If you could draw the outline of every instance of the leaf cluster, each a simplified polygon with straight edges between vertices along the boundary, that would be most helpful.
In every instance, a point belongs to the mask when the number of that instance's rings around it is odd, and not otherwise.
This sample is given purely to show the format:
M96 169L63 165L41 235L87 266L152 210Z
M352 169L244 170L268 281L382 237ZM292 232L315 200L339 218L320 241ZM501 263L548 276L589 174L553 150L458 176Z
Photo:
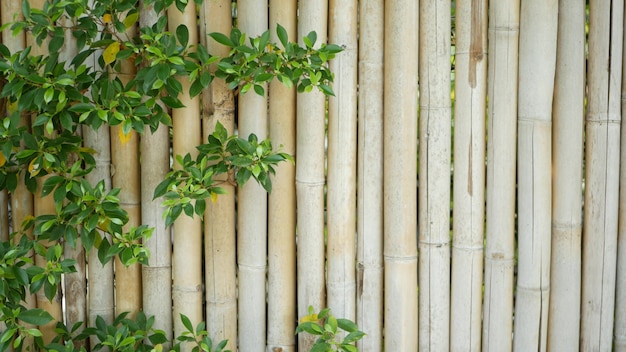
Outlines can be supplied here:
M322 309L319 313L315 313L313 307L309 306L309 314L302 318L296 329L296 334L303 333L307 333L318 337L309 352L330 352L334 351L353 352L359 351L354 343L363 338L366 334L359 330L356 324L349 319L337 318L332 314L329 308ZM341 338L342 334L346 336Z

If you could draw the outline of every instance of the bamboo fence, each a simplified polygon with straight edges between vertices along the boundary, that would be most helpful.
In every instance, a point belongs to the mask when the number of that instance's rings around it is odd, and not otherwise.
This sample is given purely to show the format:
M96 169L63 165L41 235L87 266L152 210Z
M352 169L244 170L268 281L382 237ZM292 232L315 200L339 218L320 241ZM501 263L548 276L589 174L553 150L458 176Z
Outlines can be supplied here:
M299 93L275 80L263 87L265 95L237 94L218 78L198 97L181 96L185 108L171 110L174 126L125 135L119 127L81 130L86 146L95 150L96 168L87 178L92 183L104 180L105 188L123 187L119 200L130 215L129 225L147 224L156 230L145 244L152 254L149 266L123 267L120 263L100 265L95 253L87 254L67 246L65 255L78 260L78 272L64 278L64 286L52 303L41 295L29 298L28 306L48 309L55 318L70 324L85 320L93 325L98 315L108 322L124 310L156 317L154 325L172 339L185 330L178 316L185 313L195 325L203 320L213 341L229 339L229 349L243 351L308 351L316 338L293 334L299 318L314 310L329 307L336 316L353 320L367 335L358 344L360 351L576 351L626 351L626 130L620 123L626 104L623 1L487 0L424 1L404 0L264 0L208 0L181 13L172 6L160 14L140 2L139 25L146 26L167 15L171 32L183 23L189 27L189 43L202 43L215 55L228 56L228 49L207 36L212 32L228 33L234 25L252 37L270 29L272 42L279 42L275 29L279 23L297 43L313 29L317 34L316 48L328 41L345 47L328 66L334 73L334 96L328 97L319 92ZM225 185L227 193L206 204L204 220L182 216L170 228L165 226L161 199L152 200L153 190L173 166L172 155L191 153L219 124L245 137L252 133L295 157L296 163L278 165L270 195L252 181L241 188ZM54 211L48 198L30 194L21 183L14 192L0 192L0 237L4 242L26 217ZM4 25L19 16L22 0L1 0L0 19ZM26 33L13 36L5 30L1 42L14 52L34 43ZM76 49L69 31L62 58L71 58ZM135 73L124 64L115 74L124 82ZM52 325L41 328L47 341L53 337ZM24 127L29 128L31 116L22 116ZM44 2L29 0L33 9ZM12 108L0 104L3 114Z

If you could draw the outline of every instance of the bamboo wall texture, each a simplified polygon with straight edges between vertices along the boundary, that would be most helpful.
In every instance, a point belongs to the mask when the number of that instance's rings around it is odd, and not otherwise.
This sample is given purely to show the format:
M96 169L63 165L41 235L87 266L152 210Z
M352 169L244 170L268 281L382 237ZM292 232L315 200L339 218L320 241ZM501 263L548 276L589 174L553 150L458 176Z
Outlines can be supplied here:
M205 0L203 6L189 7L184 14L169 10L170 29L181 23L190 27L190 39L207 45L210 51L225 56L224 47L207 37L207 32L228 32L233 23L252 36L282 24L294 41L315 29L319 43L327 40L346 47L329 66L335 74L334 97L327 98L318 92L299 94L275 81L265 87L266 95L236 96L218 79L198 98L183 97L186 108L173 111L173 153L190 153L221 122L228 130L267 136L296 158L296 164L279 166L272 195L251 183L207 205L205 221L182 217L170 228L165 227L159 202L151 200L152 190L168 170L169 148L167 128L121 140L117 129L83 130L86 145L96 150L97 169L89 176L93 182L104 179L107 186L135 187L122 198L134 224L146 223L156 230L146 245L151 251L150 267L123 269L119 263L100 266L94 255L68 251L81 263L93 262L65 280L65 318L69 323L102 315L109 323L120 312L145 310L170 337L183 331L177 313L184 313L195 323L205 319L213 340L230 339L229 348L244 351L308 351L313 339L293 334L299 316L305 315L310 304L316 309L328 306L338 316L355 320L368 335L358 344L361 351L578 351L626 351L626 130L620 120L625 107L624 0L449 0L427 1L403 0L239 0L235 8L229 0ZM14 225L29 214L50 211L45 199L32 198L21 185L13 194L0 193L0 237L7 239L10 203ZM11 21L23 0L1 0L1 22ZM1 40L14 51L32 42L28 36L11 38L5 31ZM37 304L61 318L61 304L37 296ZM141 9L140 24L149 25L162 15L149 8ZM79 298L89 276L87 296Z

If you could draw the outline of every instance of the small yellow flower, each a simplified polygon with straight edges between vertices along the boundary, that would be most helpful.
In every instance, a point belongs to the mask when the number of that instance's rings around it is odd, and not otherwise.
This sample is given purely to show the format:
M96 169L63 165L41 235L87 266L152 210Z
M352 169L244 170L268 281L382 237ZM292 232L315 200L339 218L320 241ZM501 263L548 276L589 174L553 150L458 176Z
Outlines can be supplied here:
M108 13L103 15L103 23L106 25L111 23L112 21L112 15Z
M318 315L315 313L314 313L307 315L303 316L300 320L301 323L310 322L317 322L318 320Z

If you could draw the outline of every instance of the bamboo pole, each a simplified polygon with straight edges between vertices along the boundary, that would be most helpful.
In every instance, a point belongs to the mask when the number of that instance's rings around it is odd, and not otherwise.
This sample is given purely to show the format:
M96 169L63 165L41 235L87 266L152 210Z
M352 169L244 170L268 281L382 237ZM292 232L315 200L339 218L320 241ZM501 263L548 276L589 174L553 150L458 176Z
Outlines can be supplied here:
M141 196L139 154L139 139L135 131L131 130L128 135L123 134L122 125L110 126L111 144L112 174L112 187L124 189L119 195L120 206L128 213L129 220L122 231L129 231L133 227L141 225ZM115 257L115 270L116 314L120 314L124 312L129 312L129 318L134 318L142 308L141 267L139 263L126 267L122 264L119 257ZM111 76L116 77L125 85L134 78L136 71L134 59L121 60L119 72L112 72ZM125 36L132 38L136 36L136 29L132 27L126 29Z
M199 217L180 216L173 225L174 237L172 264L173 287L172 291L174 322L174 332L176 336L180 335L185 329L179 317L180 313L186 315L194 326L203 321L202 302L203 298L202 285L202 224ZM190 80L186 77L179 77L184 92L178 97L185 107L172 110L173 128L173 155L184 155L188 153L194 157L198 153L195 147L201 143L201 134L199 97L191 98L189 94ZM173 33L179 25L186 25L189 33L189 41L191 45L198 43L196 8L192 6L186 6L182 14L174 5L168 9L169 29ZM184 345L183 349L191 348L191 345ZM175 164L176 169L181 165Z
M166 227L163 215L165 210L161 205L162 199L152 199L153 191L170 170L170 157L169 128L161 124L154 133L146 126L144 133L140 138L141 161L140 165L141 171L141 216L142 222L154 228L154 232L149 240L143 243L150 252L149 265L142 266L142 295L143 309L147 316L155 316L154 328L162 330L169 341L172 339L173 331L172 325L173 321L171 302L172 302L172 260L171 256L172 248L171 227ZM165 14L154 11L154 5L148 5L141 3L139 21L140 27L151 26L157 22L159 17Z
M590 1L589 12L588 100L586 122L585 204L583 238L582 312L581 331L581 350L610 350L612 346L612 334L614 321L618 212L619 199L620 113L621 64L624 5L623 0L607 1L594 1Z
M554 86L558 8L558 0L539 0L534 2L528 1L522 2L520 14L518 119L518 267L515 307L514 350L546 350L549 303L552 193L551 185L552 163L552 101Z
M384 0L366 0L359 3L360 23L365 23L369 25L359 27L359 63L358 146L357 175L358 184L357 199L357 268L356 323L363 331L367 331L368 337L359 341L357 345L360 351L378 351L382 349L383 341L383 208L383 53L384 27Z
M207 202L204 225L205 237L205 274L206 296L206 319L209 323L207 327L210 336L214 341L226 339L230 341L230 346L236 345L238 339L237 330L236 238L235 225L235 197L236 189L228 183L221 184L227 193L219 196L216 202ZM235 107L233 93L222 79L215 79L207 90L203 92L202 106L203 126L203 139L207 140L209 134L213 132L218 121L226 128L229 134L234 133ZM227 56L229 52L228 48L207 37L208 33L214 32L229 33L232 27L231 4L229 0L203 1L203 15L199 17L201 22L202 40L206 43L209 53L223 57Z
M101 317L107 324L111 324L115 317L113 261L103 265L100 262L97 255L97 250L93 249L89 252L87 260L88 292L88 322L89 326L95 326L97 317ZM110 139L110 130L107 128L101 128L96 132L89 126L84 125L82 129L84 146L92 149L96 151L94 155L95 163L95 169L84 177L90 184L94 185L100 181L104 181L104 190L108 192L111 188L111 162ZM102 51L99 51L90 56L87 63L94 71L98 67L97 58ZM92 348L99 342L94 338L89 341ZM101 236L110 238L108 234L101 232Z
M44 343L49 343L56 335L54 331L57 321L63 322L62 297L62 291L60 283L55 297L50 301L42 290L36 293L37 307L45 310L53 317L53 321L38 328L41 330ZM41 186L48 176L44 176L38 180L39 184L38 188L34 195L34 203L33 208L35 217L42 215L47 215L56 213L53 197L50 195L42 198L41 191ZM35 56L40 55L46 55L47 41L45 41L39 46L31 35L26 36L26 45L32 47L31 55ZM44 0L28 0L32 9L42 9L45 2ZM39 255L35 255L35 265L43 267L47 266L47 260L43 257ZM54 244L53 242L44 242L43 245L50 246Z
M417 103L418 35L418 8L416 2L409 0L403 0L385 1L384 92L384 183L383 187L384 249L384 328L385 332L384 351L416 351L418 344L417 252L417 201L416 188L417 184L415 172L417 168Z
M519 16L519 0L490 2L489 12L488 105L487 181L486 219L485 278L482 347L484 351L508 351L512 349L513 275L515 248L516 137L517 99Z
M288 163L282 163L276 167L276 174L272 181L273 190L268 199L268 264L267 351L295 352L295 337L293 333L297 319L296 312L296 244L295 238L296 226L295 171L295 165ZM269 106L269 131L273 146L277 147L282 146L282 151L295 156L296 110L296 95L295 88L288 88L274 79L269 86L270 95ZM270 0L269 24L270 22L271 42L280 43L275 30L278 23L283 26L292 41L296 36L297 25L296 20L297 0Z
M455 100L454 121L455 128L454 139L454 184L453 194L454 204L451 295L450 347L452 351L480 351L481 345L482 299L485 200L485 130L487 75L487 0L469 0L456 2Z
M548 351L579 351L581 266L582 204L582 171L585 74L585 1L559 1L557 53L552 132L553 143L552 212L551 284L548 320Z
M325 269L324 240L325 234L324 221L325 149L325 97L322 93L315 91L297 95L297 140L296 145L297 155L296 170L297 220L298 232L297 269L298 285L297 290L298 316L308 315L308 305L318 309L325 306ZM298 38L305 36L311 31L317 31L317 44L326 42L327 36L328 2L319 0L304 0L299 2ZM300 334L298 338L299 350L309 350L314 341L313 337ZM300 38L300 45L304 44Z
M626 352L626 274L626 235L626 208L620 205L618 225L617 262L615 312L614 339L614 343L613 347L615 352ZM621 129L620 180L620 187L619 204L626 204L626 173L626 128L623 124ZM626 113L626 69L626 55L622 55L621 110L622 115Z
M330 68L335 74L334 87L335 97L329 97L328 136L328 177L327 200L327 298L328 306L339 316L353 320L356 319L356 286L355 269L356 247L356 178L357 130L357 4L357 0L331 0L329 4L329 41L345 47L344 51L330 62Z
M267 193L258 183L250 182L238 188L237 227L238 300L238 316L243 318L238 319L239 349L243 351L264 351L266 343L266 280L267 254ZM239 95L238 124L239 133L244 139L253 132L261 140L266 139L268 119L267 110L267 96L261 96L252 93ZM239 0L237 4L239 29L250 36L259 36L268 29L268 19L267 0ZM264 85L265 91L268 85Z
M64 285L65 303L65 324L70 327L77 323L87 321L87 279L86 254L80 238L78 238L73 248L68 242L64 242L64 254L65 258L76 260L75 266L76 272L70 274L66 274L63 281ZM65 38L64 45L59 56L60 61L65 62L68 67L70 62L76 56L77 52L76 40L71 30L67 29L64 32ZM74 23L69 17L62 17L58 20L63 28L71 28ZM75 345L79 348L86 345L87 341L75 341ZM75 134L81 134L80 129Z
M8 241L10 236L9 217L9 207L10 199L8 191L5 189L0 192L0 241Z
M419 203L418 212L419 232L419 321L419 333L420 349L441 350L449 350L450 299L450 204L451 124L450 77L450 1L420 2L420 57L419 62L420 92L419 161Z

